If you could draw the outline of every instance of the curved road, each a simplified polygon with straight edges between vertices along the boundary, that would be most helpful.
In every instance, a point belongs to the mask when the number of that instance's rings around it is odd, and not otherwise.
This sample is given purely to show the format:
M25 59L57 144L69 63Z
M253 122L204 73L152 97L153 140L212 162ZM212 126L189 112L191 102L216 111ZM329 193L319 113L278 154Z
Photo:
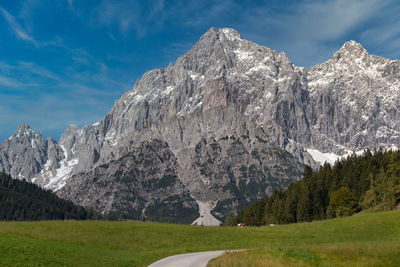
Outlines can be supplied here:
M149 267L206 267L208 262L212 259L218 257L226 251L210 251L208 252L202 252L182 254L168 257L160 260L148 266Z

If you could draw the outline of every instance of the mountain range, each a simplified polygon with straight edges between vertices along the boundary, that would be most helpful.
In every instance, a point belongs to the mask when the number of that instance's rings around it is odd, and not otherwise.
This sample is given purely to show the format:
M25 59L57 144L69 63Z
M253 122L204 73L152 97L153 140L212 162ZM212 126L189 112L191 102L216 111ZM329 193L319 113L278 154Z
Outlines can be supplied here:
M400 144L400 61L387 59L369 54L361 45L353 41L346 42L328 61L308 69L294 65L285 54L243 39L236 30L225 28L211 28L199 40L192 49L165 68L148 71L114 105L101 121L78 129L75 125L67 128L58 142L49 137L45 140L40 133L35 132L26 124L21 125L16 132L0 145L0 169L16 178L27 180L54 191L60 196L81 205L89 206L104 214L115 214L124 218L161 220L201 224L218 224L229 212L233 212L301 178L306 164L315 169L322 163L365 148L392 147Z

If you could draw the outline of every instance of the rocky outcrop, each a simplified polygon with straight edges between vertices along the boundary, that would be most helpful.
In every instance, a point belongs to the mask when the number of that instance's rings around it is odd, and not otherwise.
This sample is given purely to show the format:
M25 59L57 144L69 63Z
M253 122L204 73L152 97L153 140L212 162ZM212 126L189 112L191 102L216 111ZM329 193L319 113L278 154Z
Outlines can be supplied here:
M120 218L163 221L168 222L190 223L199 217L198 206L178 177L179 166L174 155L169 149L167 144L158 140L143 142L120 158L98 166L89 171L71 177L71 182L58 191L58 195L64 198L72 200L85 206L89 206L103 213Z

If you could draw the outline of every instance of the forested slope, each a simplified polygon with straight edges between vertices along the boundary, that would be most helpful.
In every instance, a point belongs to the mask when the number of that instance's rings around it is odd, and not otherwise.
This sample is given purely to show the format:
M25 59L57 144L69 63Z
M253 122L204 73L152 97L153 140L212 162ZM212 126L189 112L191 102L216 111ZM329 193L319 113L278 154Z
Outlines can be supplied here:
M400 151L386 151L381 150L373 152L366 150L362 156L355 155L337 162L332 166L328 164L323 165L317 172L306 166L303 179L290 185L287 189L275 191L271 196L263 198L241 211L236 215L230 214L224 224L233 225L240 222L250 225L263 225L271 223L290 223L317 220L351 215L362 210L391 210L398 206L400 201Z
M100 215L89 209L76 205L72 202L60 198L50 191L43 189L36 185L23 180L13 179L10 175L0 172L0 220L52 220L75 219L81 220L90 219L96 219L100 218Z

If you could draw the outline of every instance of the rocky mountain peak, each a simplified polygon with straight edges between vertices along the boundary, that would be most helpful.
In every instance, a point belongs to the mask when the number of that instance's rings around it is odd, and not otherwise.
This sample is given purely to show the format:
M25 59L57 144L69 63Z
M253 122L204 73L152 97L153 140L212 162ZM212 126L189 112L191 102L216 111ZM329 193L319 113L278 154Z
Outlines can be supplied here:
M364 59L364 60L369 57L369 55L367 51L361 44L356 42L352 40L350 40L343 44L343 46L334 54L333 58L334 62L343 61L350 61L354 62L358 59Z
M231 28L221 28L216 30L221 34L221 32L224 36L226 38L231 41L238 40L242 40L242 39L239 33L235 30Z
M363 52L367 50L359 43L353 40L351 40L346 42L345 42L339 51L358 52Z
M14 136L20 137L21 136L28 136L32 135L32 131L29 125L24 123L25 124L21 124L13 135Z
M59 141L61 145L62 144L65 143L65 140L70 139L72 135L73 136L78 132L78 128L74 123L67 128L61 136Z
M27 129L27 130L31 129L29 125L25 123L21 124L18 128L19 131L19 129L23 130Z
M207 39L222 40L226 39L232 41L237 40L241 40L241 37L239 33L235 30L231 28L219 28L211 27L200 39L200 41Z
M321 80L323 75L324 84L328 84L327 80L334 81L333 77L339 76L344 77L348 81L352 80L355 76L363 80L370 79L376 81L380 80L383 76L382 74L391 62L391 60L373 55L370 55L366 49L360 44L352 40L345 43L329 60L310 69L308 73L308 79L312 88L314 83L313 80L317 79ZM369 89L370 85L366 84ZM360 88L362 86L356 86Z
M216 65L221 66L223 65L228 68L232 66L232 51L239 49L246 41L242 39L237 31L229 28L215 28L213 27L204 34L201 37L191 50L177 60L178 66L181 61L186 69L197 72L202 72L210 66L214 66Z
M17 130L13 133L13 135L8 138L4 143L15 144L17 143L22 144L26 144L31 148L36 148L37 146L41 146L44 142L44 140L41 133L39 132L35 132L31 129L29 125L24 123L19 126Z
M41 134L42 133L32 131L29 125L23 123L11 136L0 145L0 163L1 161L0 171L4 171L11 174L13 177L17 177L21 179L27 179L31 177L33 172L35 174L40 171L40 166L45 162L46 156L46 144Z

